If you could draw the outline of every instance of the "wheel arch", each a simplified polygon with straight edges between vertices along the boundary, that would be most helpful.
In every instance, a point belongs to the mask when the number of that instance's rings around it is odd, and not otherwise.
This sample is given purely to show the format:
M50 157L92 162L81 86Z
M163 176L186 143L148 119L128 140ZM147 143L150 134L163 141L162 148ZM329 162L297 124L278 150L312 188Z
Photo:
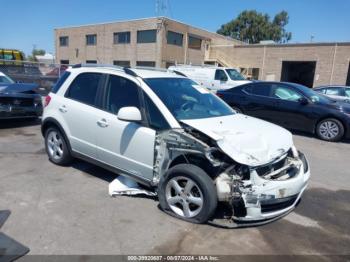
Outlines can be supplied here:
M208 176L214 179L217 173L217 168L211 165L204 155L194 154L189 153L187 154L182 154L173 159L170 163L168 167L168 170L173 167L180 164L191 164L196 166L202 169L202 170L208 174Z
M65 140L67 144L69 152L72 153L72 150L70 142L63 127L61 125L56 119L50 117L46 119L45 119L42 124L41 127L41 132L44 138L45 136L45 134L48 129L48 128L53 127L57 128L61 133Z

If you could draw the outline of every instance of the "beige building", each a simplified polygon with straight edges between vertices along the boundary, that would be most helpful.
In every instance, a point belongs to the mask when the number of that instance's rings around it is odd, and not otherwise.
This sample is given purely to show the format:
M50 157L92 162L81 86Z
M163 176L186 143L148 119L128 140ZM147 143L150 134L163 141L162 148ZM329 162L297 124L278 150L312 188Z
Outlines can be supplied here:
M72 27L55 29L55 41L57 62L65 64L85 63L94 62L105 64L113 64L127 66L147 66L166 67L175 63L188 64L203 64L203 62L209 55L209 46L212 44L225 44L242 43L238 41L230 40L223 36L200 29L166 18L160 17L117 22Z
M231 66L240 68L248 74L256 76L254 78L262 80L299 82L311 87L316 86L333 84L334 85L350 85L350 43L306 43L302 44L276 44L238 45L218 46L212 45L210 48L209 57L213 59L219 57L225 57L225 62Z
M195 65L214 64L239 68L248 77L263 80L300 82L310 87L329 84L350 85L350 43L320 43L298 44L262 44L250 45L167 18L163 17L142 19L71 27L55 29L56 61L63 64L90 63L112 64L124 66L144 66L167 67L176 63L181 64L191 64Z

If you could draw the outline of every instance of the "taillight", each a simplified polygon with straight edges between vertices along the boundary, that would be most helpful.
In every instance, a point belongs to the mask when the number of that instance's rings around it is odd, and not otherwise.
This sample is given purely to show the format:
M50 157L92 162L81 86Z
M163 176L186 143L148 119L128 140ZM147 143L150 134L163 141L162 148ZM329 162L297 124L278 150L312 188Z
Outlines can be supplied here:
M222 95L224 94L219 93L216 93L217 96L221 98L225 97Z
M48 94L45 98L44 107L48 106L51 100L51 98Z

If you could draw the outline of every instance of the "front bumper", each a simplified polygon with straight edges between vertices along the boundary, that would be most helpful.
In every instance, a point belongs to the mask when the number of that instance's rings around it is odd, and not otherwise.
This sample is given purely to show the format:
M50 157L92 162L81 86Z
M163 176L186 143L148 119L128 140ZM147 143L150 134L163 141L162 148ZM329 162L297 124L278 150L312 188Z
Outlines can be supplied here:
M301 155L299 172L292 178L285 180L267 180L259 176L256 172L252 174L251 180L253 181L253 185L251 191L242 194L243 203L246 210L245 216L234 216L234 221L241 223L248 223L252 222L257 223L265 223L285 215L295 208L307 186L310 175L310 170L308 162L302 153Z
M0 119L8 119L25 118L29 118L38 117L42 116L43 108L41 104L37 104L37 105L30 106L26 106L6 105L0 105Z

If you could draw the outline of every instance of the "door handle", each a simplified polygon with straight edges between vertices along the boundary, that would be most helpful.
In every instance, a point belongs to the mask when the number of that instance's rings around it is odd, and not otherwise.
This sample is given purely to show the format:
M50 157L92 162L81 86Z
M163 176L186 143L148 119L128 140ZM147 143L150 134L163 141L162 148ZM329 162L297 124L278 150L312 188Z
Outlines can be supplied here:
M102 119L97 121L98 126L102 127L105 128L103 127L108 127L108 121L107 123L106 119Z
M65 105L61 105L63 106L59 107L59 111L63 113L66 113L67 111L67 109Z

